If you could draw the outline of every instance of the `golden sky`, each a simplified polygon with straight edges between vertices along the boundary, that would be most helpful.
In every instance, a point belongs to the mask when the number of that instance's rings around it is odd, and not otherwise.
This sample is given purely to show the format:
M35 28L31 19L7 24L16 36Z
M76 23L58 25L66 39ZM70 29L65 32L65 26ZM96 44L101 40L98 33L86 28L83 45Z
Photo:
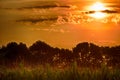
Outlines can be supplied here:
M111 46L120 44L120 37L119 39L120 31L120 6L119 2L120 0L84 0L86 1L80 0L67 0L69 1L63 0L43 0L45 1L39 0L19 0L21 1L15 0L1 0L0 7L0 46L5 45L9 42L14 41L19 42L23 42L27 44L29 46L34 42L38 40L40 40L45 41L45 42L50 44L55 47L71 48L75 46L77 43L84 42L91 42L95 43L99 45L107 45Z

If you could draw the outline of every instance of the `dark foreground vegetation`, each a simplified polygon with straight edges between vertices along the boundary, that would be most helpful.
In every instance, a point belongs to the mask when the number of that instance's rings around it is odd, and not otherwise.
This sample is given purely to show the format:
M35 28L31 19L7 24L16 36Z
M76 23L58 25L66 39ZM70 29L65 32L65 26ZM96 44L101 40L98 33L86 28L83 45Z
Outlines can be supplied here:
M78 68L76 63L75 61L72 65L66 68L62 69L53 69L55 68L48 66L50 65L46 65L43 69L43 66L40 66L36 68L26 68L22 66L20 66L14 69L7 69L3 70L3 75L1 75L1 79L0 80L120 80L120 69L110 69L104 66L101 66L103 67L97 69L85 68Z
M51 66L61 66L63 67L69 65L74 62L77 62L77 65L83 67L101 67L101 64L106 64L106 66L113 67L120 67L120 46L109 47L105 46L106 47L102 46L102 47L95 45L96 44L86 42L80 43L73 48L72 50L66 49L62 49L55 47L57 48L52 47L44 42L40 41L38 41L33 44L33 45L28 48L27 46L26 48L26 44L20 43L19 44L15 42L8 43L6 46L2 46L0 49L0 65L12 67L16 67L17 66L21 63L27 66L42 65L49 64Z
M57 48L52 47L44 42L40 41L38 41L33 44L33 45L28 48L27 46L26 48L26 44L13 42L9 43L5 46L2 46L0 49L0 80L2 79L3 80L120 80L120 46L109 47L107 46L98 46L92 43L85 42L77 44L72 50L66 49L62 49L55 47Z

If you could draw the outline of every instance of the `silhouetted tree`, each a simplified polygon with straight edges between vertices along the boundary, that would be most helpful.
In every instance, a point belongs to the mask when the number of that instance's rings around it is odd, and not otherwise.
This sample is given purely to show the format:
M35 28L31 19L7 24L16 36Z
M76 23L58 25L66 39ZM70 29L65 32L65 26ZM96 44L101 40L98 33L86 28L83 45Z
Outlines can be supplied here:
M6 47L2 47L0 50L0 54L1 54L4 61L1 61L5 63L3 64L10 65L16 64L16 66L18 62L18 65L20 61L21 63L22 59L24 62L25 58L26 60L29 55L29 52L25 44L22 43L18 44L15 42L10 42L12 43L8 43Z
M98 46L92 43L90 43L89 46L89 62L92 64L90 65L99 66L97 67L101 66L102 60L102 55L101 48Z
M102 63L102 58L101 51L100 47L92 43L85 42L83 43L78 44L74 49L73 47L73 52L75 56L76 59L77 57L77 60L80 65L87 66L100 66L101 61Z
M72 62L73 58L73 54L72 51L71 51L67 49L61 49L60 52L59 56L60 54L60 58L61 62L65 62L67 64L71 62Z
M79 44L74 48L73 49L74 57L78 63L78 64L83 65L88 65L87 57L89 56L87 56L89 53L89 43L88 42L84 42Z
M25 62L26 60L28 62L30 60L28 60L31 54L30 53L26 45L27 44L20 43L18 46L18 54L19 58Z
M54 48L44 42L40 41L36 41L33 45L28 48L27 48L26 44L20 43L19 44L15 42L11 42L9 43L5 46L0 47L0 65L14 65L14 63L18 64L22 61L26 63L25 64L33 65L37 65L49 63L49 64L54 66L58 65L62 63L64 63L64 65L68 65L76 61L79 66L90 67L97 67L101 66L101 64L105 62L107 66L118 67L120 67L120 46L109 47L105 46L100 47L92 43L85 42L81 43L80 43L75 47L71 50L62 48L62 49L55 47L57 48Z
M50 63L51 62L54 55L53 52L53 48L44 42L40 41L35 42L32 46L31 45L29 49L31 53L32 53L34 58L36 59L34 59L36 63L37 62L40 63L38 62L42 63L46 63L49 62Z
M2 48L0 48L0 65L1 65L5 64L5 60L6 48L5 46L2 46Z
M6 53L5 57L10 60L15 60L18 56L18 52L19 54L18 49L19 51L18 44L15 42L10 42L12 43L8 43L6 49Z
M111 63L112 66L119 66L120 68L120 46L114 46L116 47L111 47L109 51L109 58L110 56L109 65Z

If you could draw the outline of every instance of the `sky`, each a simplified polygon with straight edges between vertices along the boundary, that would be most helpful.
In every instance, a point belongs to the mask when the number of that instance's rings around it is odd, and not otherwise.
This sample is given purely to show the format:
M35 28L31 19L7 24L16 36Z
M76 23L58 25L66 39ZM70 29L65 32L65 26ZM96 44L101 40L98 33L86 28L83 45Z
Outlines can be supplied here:
M22 42L27 44L27 46L28 46L32 45L35 41L40 40L45 42L55 47L66 48L67 48L71 49L72 48L77 44L81 42L91 42L101 46L111 46L120 45L120 36L119 38L120 32L120 0L104 0L106 1L100 0L84 0L86 1L80 0L30 0L0 0L0 46L5 45L10 42ZM99 6L99 7L96 6L100 5Z

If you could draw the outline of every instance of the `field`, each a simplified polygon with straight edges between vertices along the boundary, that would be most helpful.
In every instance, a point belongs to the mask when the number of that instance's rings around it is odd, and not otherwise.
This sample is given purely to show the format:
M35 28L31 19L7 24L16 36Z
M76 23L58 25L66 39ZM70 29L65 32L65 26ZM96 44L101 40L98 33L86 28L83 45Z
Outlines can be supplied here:
M52 47L45 43L40 41L38 41L28 48L25 44L22 43L18 44L14 42L10 43L6 46L1 48L0 51L0 80L120 80L120 46L110 47L101 47L94 45L96 44L89 43L87 42L78 44L78 45L71 50L67 49L63 49L57 48Z
M47 65L43 67L44 66L40 66L35 68L27 68L23 66L25 65L20 65L20 66L14 69L1 68L0 71L0 80L120 80L120 69L116 69L108 68L107 67L103 65L101 68L95 69L87 68L83 68L77 67L77 65L78 64L74 63L72 65L63 69L50 67L51 66L47 64Z

